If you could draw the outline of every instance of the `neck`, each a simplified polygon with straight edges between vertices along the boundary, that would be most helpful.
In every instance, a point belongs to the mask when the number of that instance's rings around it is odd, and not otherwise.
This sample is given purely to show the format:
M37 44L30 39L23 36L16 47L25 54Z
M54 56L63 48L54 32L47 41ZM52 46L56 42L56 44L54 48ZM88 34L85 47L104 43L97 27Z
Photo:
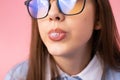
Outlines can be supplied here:
M74 53L72 54L74 55L68 56L53 56L57 64L61 70L70 75L74 75L80 73L88 64L91 59L91 48L90 47L88 48L85 47L85 49L80 50Z

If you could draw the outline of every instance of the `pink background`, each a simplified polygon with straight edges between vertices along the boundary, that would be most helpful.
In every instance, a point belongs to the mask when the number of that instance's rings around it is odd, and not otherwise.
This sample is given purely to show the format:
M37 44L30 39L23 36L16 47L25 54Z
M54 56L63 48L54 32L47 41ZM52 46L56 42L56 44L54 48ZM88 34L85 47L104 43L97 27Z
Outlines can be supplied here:
M30 37L31 29L31 24L29 15L28 15L26 7L24 5L24 1L26 0L2 0L0 4L0 80L3 80L5 76L5 75L8 71L9 70L16 64L26 59L27 59L29 52ZM110 0L111 2L114 13L118 28L120 33L120 24L119 19L120 21L120 4L119 6L120 0Z

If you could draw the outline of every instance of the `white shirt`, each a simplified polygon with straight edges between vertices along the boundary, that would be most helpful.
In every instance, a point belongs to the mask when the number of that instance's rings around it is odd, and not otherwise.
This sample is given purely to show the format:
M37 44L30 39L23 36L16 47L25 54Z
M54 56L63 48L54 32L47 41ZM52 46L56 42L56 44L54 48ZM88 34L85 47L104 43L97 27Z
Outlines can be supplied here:
M69 80L74 80L72 78L76 76L78 76L83 80L89 80L87 79L92 80L101 80L102 78L103 70L103 66L101 62L99 57L98 57L96 54L90 62L85 69L84 69L79 73L75 75L70 76L66 73L61 70L60 68L58 69L60 73L60 76L63 77L69 77ZM50 80L51 78L49 68L50 70L50 66L48 64L46 75L47 73L47 78L46 76L47 79L45 80Z

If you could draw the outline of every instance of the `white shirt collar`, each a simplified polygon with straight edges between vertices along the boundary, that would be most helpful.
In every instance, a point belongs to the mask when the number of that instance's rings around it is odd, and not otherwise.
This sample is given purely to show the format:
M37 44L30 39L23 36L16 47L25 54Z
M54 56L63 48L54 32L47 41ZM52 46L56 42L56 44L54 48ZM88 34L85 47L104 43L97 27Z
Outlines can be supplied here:
M92 80L101 80L102 78L103 70L103 66L98 56L96 54L93 58L84 70L79 73L75 75L72 75L71 77L78 76L79 77L83 80L89 80L87 79ZM61 77L68 76L70 77L69 75L64 72L63 71L59 69Z
M75 75L72 75L71 77L77 76L81 78L83 80L89 80L87 79L92 80L101 80L102 78L103 70L103 66L100 60L100 59L97 54L96 54L87 66L84 70L79 73ZM46 71L47 75L47 79L45 80L50 80L51 79L50 72L50 66L48 61L47 72ZM61 70L59 69L61 68L58 68L60 73L60 74L61 77L70 76L64 72Z

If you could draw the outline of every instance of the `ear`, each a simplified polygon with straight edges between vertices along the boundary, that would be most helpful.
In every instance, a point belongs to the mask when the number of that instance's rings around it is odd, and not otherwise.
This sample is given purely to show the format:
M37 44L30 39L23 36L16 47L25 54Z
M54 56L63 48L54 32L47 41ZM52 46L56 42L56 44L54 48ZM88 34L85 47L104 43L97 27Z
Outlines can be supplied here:
M101 23L100 21L96 21L94 28L96 30L100 30L102 28Z

